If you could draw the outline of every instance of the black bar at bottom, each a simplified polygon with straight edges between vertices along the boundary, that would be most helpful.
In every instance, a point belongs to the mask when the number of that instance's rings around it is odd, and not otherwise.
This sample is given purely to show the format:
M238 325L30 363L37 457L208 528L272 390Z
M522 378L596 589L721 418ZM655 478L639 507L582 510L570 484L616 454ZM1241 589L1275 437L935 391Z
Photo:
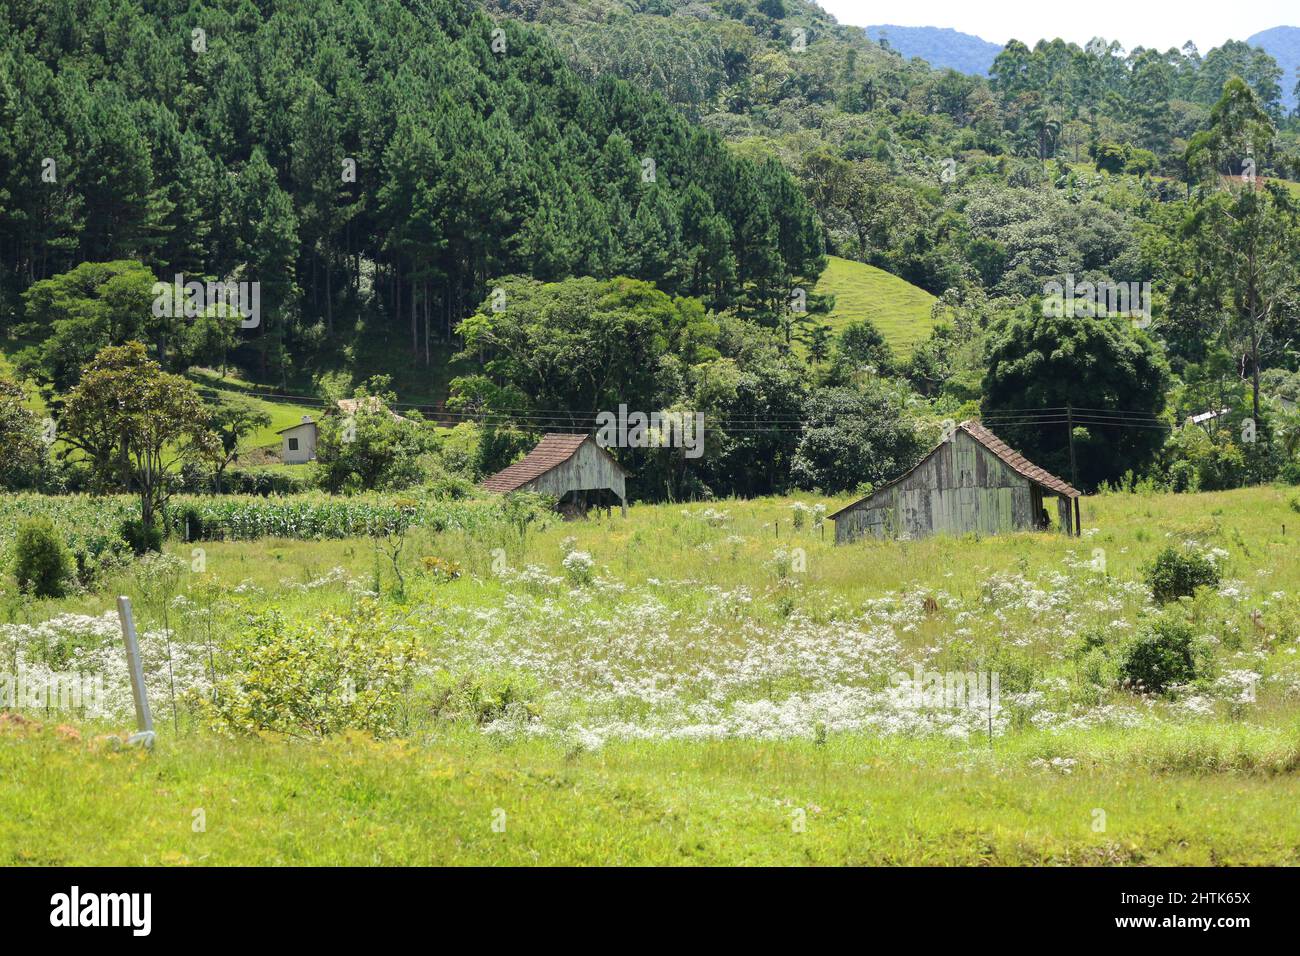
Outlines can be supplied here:
M591 937L613 943L606 930L647 940L687 930L691 938L763 936L780 926L797 933L800 924L820 935L838 927L858 933L911 927L928 946L939 940L969 941L1030 937L1065 940L1136 937L1183 939L1196 935L1222 943L1262 930L1272 935L1292 926L1297 874L1284 869L858 869L713 870L576 869L572 870L162 869L0 869L0 913L8 944L35 935L113 938L129 943L144 938L170 941L327 943L374 942L377 934L467 931L486 935L496 944L513 937L543 943L557 932L572 940ZM148 894L148 934L143 934L144 897L122 897L115 894ZM71 922L110 922L116 909L118 926L71 926ZM75 885L79 918L70 919Z

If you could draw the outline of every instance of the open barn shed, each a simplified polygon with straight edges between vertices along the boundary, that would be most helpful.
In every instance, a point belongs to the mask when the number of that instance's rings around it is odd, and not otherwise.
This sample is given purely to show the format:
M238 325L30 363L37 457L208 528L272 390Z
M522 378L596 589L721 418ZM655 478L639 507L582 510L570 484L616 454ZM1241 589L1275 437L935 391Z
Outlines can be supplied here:
M591 435L556 433L548 433L526 457L484 480L480 485L486 490L501 493L523 490L553 495L558 501L558 510L569 516L583 515L591 507L611 507L616 500L626 516L626 471Z
M1028 461L976 421L962 422L913 468L864 497L829 516L835 523L837 545L867 536L915 539L938 533L961 534L971 532L986 534L1051 529L1046 500L1055 498L1056 528L1065 534L1079 534L1079 492L1069 484Z

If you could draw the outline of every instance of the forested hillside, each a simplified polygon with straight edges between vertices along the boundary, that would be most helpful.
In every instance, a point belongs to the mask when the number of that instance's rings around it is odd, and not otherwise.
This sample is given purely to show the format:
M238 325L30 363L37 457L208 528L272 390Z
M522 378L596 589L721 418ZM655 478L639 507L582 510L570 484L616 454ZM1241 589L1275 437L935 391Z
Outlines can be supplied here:
M153 3L145 7L119 0L55 0L7 5L0 13L0 274L5 322L13 323L20 291L83 262L139 261L156 276L240 277L261 282L262 326L239 339L260 375L271 379L352 337L357 319L405 329L411 352L422 356L483 298L489 279L518 272L547 280L573 275L629 275L751 315L769 315L799 279L814 280L823 265L815 217L780 164L734 157L711 132L694 128L653 93L613 79L585 84L543 37L514 22L497 26L472 4L453 0L427 2ZM176 366L213 359L212 350L168 328L136 328L149 341L170 343L165 358Z
M320 446L336 459L309 480L333 490L451 481L455 491L520 456L546 428L585 429L608 408L685 409L707 416L710 451L695 461L672 449L621 453L637 496L664 498L861 488L889 479L914 460L948 420L981 415L1035 461L1086 486L1145 479L1180 490L1299 476L1300 296L1299 120L1282 103L1287 76L1268 52L1234 40L1210 51L1125 49L1119 41L1007 43L985 78L908 60L805 0L397 0L133 5L125 0L52 0L7 6L0 48L0 348L25 384L5 385L11 408L31 409L33 385L56 416L102 351L140 341L157 366L218 390L324 406L358 394L464 425L453 448L418 429L396 437L379 415L381 461L349 461L336 444ZM261 313L248 324L215 307L175 310L153 284L175 278L256 284ZM33 465L11 484L84 487L97 480L72 455L56 482ZM253 416L222 410L233 450ZM1210 410L1220 425L1188 432L1181 423ZM144 358L132 349L108 354L138 371ZM228 459L197 484L219 488Z
M1242 76L1281 133L1257 161L1260 174L1295 178L1300 167L1293 119L1282 108L1283 83L1293 83L1266 53L1236 41L1210 51L1123 49L1118 41L1095 40L1084 48L1055 39L1030 48L1015 39L996 57L989 79L925 67L869 40L861 29L842 26L809 0L661 0L655 3L488 0L503 16L540 22L579 71L589 77L617 75L655 89L751 155L776 155L795 171L826 226L828 251L884 268L936 294L976 275L990 289L1029 291L1052 269L1042 262L1023 268L1027 253L1007 245L1024 237L990 236L983 228L990 219L1038 220L1031 230L1052 230L1060 241L1053 253L1081 272L1100 269L1112 274L1131 271L1139 201L1166 198L1162 177L1186 178L1185 153L1193 136L1205 127L1229 77ZM1128 200L1102 203L1091 178L1097 171L1154 175ZM1073 240L1079 220L1116 238L1100 242Z

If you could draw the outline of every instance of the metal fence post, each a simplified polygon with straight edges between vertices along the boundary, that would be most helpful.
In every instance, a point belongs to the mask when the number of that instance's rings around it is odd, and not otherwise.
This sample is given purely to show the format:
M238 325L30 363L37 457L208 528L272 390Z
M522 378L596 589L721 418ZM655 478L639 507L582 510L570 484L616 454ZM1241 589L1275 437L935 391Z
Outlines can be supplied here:
M120 596L117 601L119 617L124 639L128 669L130 674L137 720L137 732L128 739L128 744L142 744L147 748L152 748L155 737L132 612L130 598L126 596Z

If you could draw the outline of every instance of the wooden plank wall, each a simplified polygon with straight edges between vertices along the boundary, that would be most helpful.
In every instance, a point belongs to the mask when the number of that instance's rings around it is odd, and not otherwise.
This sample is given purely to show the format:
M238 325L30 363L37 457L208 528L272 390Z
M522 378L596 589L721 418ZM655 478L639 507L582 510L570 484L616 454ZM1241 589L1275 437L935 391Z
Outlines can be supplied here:
M1034 485L961 430L938 448L904 479L864 500L836 518L836 543L847 542L869 534L880 537L919 538L940 532L958 534L973 532L985 534L1034 529Z
M524 486L528 490L554 495L558 500L568 491L610 489L616 493L621 501L626 502L625 478L623 473L601 449L592 440L588 440L566 461Z

